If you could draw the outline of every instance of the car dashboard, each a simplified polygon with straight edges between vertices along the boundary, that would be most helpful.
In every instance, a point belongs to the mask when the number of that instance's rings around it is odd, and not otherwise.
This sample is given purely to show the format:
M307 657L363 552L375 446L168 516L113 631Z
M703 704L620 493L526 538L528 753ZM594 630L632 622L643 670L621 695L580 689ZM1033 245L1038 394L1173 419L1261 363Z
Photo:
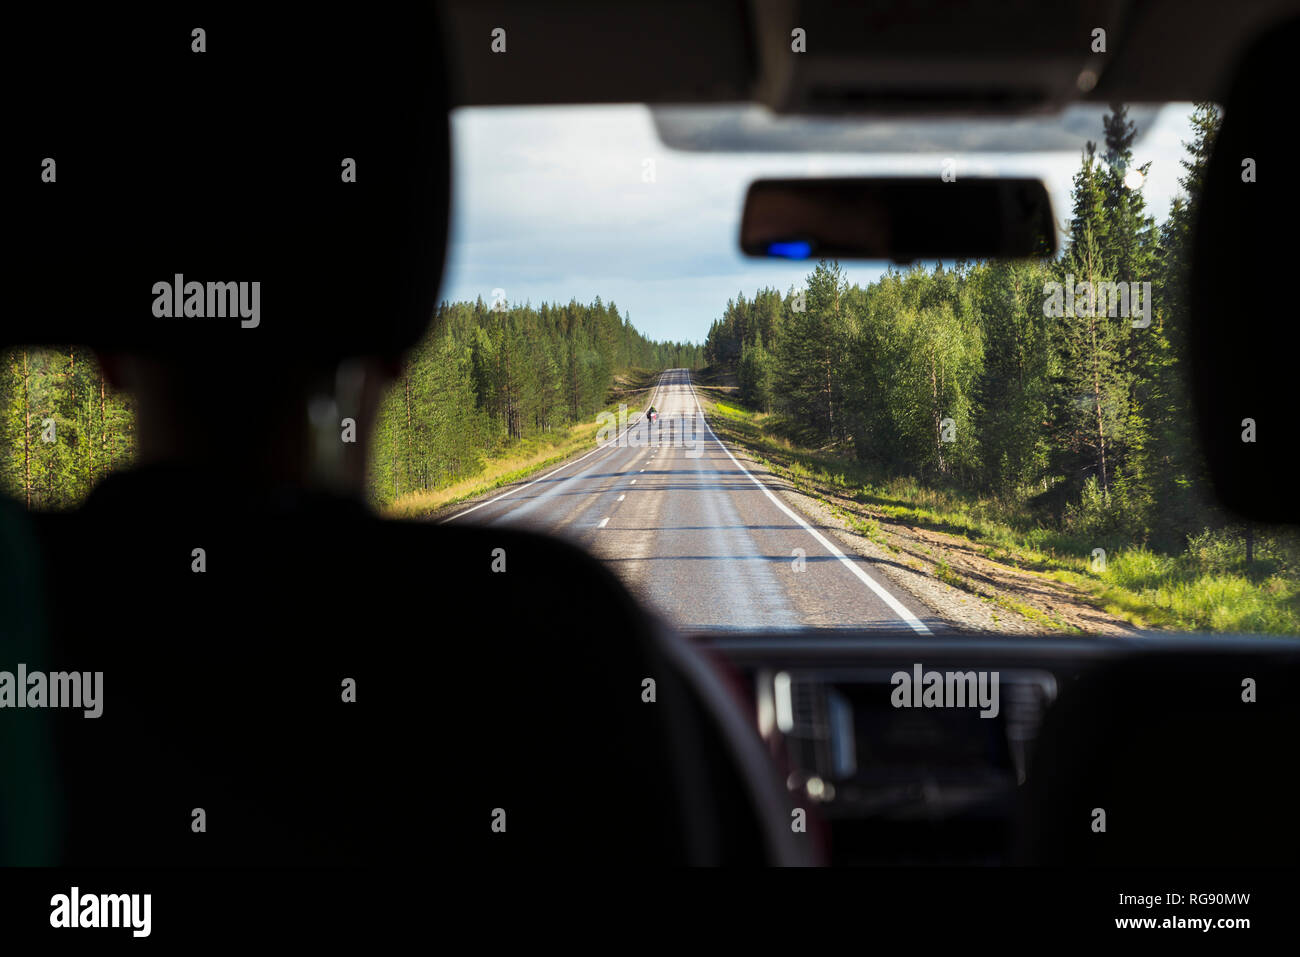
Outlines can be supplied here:
M1106 708L1096 693L1132 670L1154 668L1176 689L1182 675L1193 683L1207 670L1222 674L1225 688L1236 687L1238 672L1261 676L1280 666L1294 672L1299 642L1289 639L1186 636L1103 639L1076 637L1021 639L971 636L925 639L837 633L778 636L698 634L692 637L730 677L795 807L806 810L831 865L994 865L1017 863L1017 841L1028 813L1025 796L1035 781L1042 729L1063 695L1078 687L1087 707ZM1195 709L1195 702L1170 693L1165 699L1171 720L1183 702ZM1114 747L1098 728L1097 752Z

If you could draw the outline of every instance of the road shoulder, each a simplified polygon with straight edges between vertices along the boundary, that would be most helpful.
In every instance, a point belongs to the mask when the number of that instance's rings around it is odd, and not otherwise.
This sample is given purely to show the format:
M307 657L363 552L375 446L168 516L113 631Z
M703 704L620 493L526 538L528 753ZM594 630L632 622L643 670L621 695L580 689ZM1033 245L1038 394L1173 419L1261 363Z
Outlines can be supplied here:
M743 437L714 411L714 398L709 389L695 389L711 426L733 454L776 495L846 551L866 559L888 587L897 588L956 631L1034 635L1084 632L1102 635L1137 635L1133 625L1097 607L1085 594L1045 574L997 562L969 539L875 514L870 508L812 480L776 474L763 457L744 443Z

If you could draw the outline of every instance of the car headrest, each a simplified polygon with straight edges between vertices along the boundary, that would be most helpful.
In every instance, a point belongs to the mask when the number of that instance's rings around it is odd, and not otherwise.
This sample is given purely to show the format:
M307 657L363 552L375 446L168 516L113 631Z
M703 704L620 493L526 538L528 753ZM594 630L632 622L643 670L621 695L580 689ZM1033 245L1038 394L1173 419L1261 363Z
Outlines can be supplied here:
M1260 37L1243 57L1224 103L1224 119L1206 174L1193 245L1189 284L1191 327L1192 382L1202 443L1221 503L1244 517L1267 522L1300 521L1300 496L1296 495L1295 381L1300 377L1300 326L1289 278L1294 267L1295 227L1300 215L1300 195L1290 165L1297 154L1297 135L1291 104L1295 51L1300 40L1300 20L1292 20Z
M13 252L1 344L82 343L101 348L189 355L331 357L396 354L417 340L432 318L444 260L449 204L449 146L442 38L431 13L377 14L364 4L342 16L317 12L293 18L186 9L129 21L120 16L31 18L8 32L24 55L3 67L18 101L4 152L7 248Z

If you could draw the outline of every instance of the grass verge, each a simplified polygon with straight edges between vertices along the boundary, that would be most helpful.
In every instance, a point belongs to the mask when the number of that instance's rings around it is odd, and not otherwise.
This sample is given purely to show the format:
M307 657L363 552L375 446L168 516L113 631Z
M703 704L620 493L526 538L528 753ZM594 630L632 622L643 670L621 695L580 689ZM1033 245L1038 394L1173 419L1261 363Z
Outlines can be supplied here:
M450 507L526 478L564 461L574 455L594 447L600 426L594 415L590 421L574 424L567 429L511 442L499 452L487 457L481 470L476 474L434 489L423 489L404 494L385 507L381 513L388 517L406 519L428 518ZM612 393L615 397L602 411L617 413L620 405L626 405L630 414L647 405L658 372L635 371L621 377Z
M1244 533L1239 529L1206 530L1189 536L1187 549L1179 555L1163 554L1138 545L1089 541L1030 521L1018 503L957 490L931 487L911 477L883 476L857 460L833 450L809 448L798 443L778 415L753 411L739 403L728 377L713 374L697 379L700 395L710 401L710 422L721 437L742 447L775 476L827 505L849 528L898 554L889 532L891 526L921 528L967 539L987 560L1051 578L1073 587L1089 604L1140 628L1284 634L1300 634L1300 542L1292 530L1256 529L1254 561L1246 563ZM1054 617L1004 594L989 595L939 560L935 573L940 580L1044 625L1060 626ZM1103 562L1094 560L1093 549L1105 545Z

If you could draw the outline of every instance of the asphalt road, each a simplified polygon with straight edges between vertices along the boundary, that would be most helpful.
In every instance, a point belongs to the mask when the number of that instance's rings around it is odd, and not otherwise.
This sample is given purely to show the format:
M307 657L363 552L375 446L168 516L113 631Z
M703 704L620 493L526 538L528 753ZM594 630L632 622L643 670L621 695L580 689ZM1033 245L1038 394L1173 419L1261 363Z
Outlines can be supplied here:
M651 402L661 413L657 429L636 412L628 414L628 427L612 442L568 461L564 465L461 509L443 521L519 527L567 537L610 565L640 598L683 629L909 628L920 636L942 627L915 599L888 588L864 558L846 556L831 536L788 507L727 450L704 419L687 369L663 372Z

